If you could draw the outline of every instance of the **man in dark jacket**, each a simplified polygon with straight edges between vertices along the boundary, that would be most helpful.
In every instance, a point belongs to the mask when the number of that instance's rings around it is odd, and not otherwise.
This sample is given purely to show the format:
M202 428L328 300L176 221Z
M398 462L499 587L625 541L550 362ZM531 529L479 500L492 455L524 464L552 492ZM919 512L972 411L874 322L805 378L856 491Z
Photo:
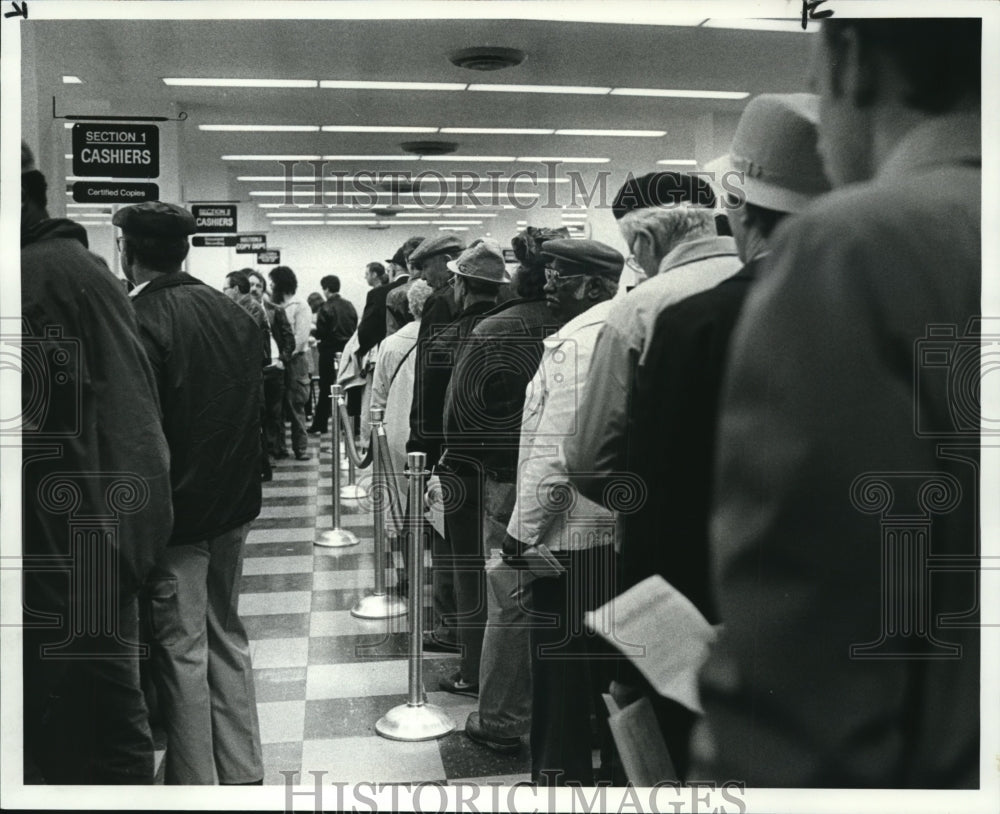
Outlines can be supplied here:
M709 525L719 397L731 336L746 297L765 262L773 229L787 216L802 209L829 189L817 147L817 97L807 94L765 94L750 101L741 116L730 153L711 166L719 180L727 172L745 172L741 200L728 200L726 210L744 268L722 283L665 309L656 319L646 352L638 367L627 458L628 471L640 477L656 495L635 512L621 515L623 533L621 564L623 588L658 573L691 600L710 623L721 621L710 590ZM674 766L684 779L689 765L688 737L695 715L681 705L653 695L653 702ZM753 175L745 171L752 164L756 169Z
M150 569L168 541L173 518L170 494L169 459L153 372L140 341L135 316L119 280L89 251L86 230L68 220L50 219L46 211L46 183L27 148L22 146L21 292L22 426L3 430L21 434L23 471L23 561L24 777L25 783L94 784L146 784L154 782L153 744L139 674L139 591Z
M243 784L262 783L263 769L249 645L238 611L243 546L251 521L259 514L261 502L259 469L260 441L261 363L258 329L248 313L219 292L180 271L195 224L190 212L172 204L153 202L122 208L112 220L124 233L120 239L122 268L136 286L131 294L161 399L164 430L170 449L175 522L172 536L147 583L154 640L154 677L157 682L168 738L165 779L170 784Z
M330 388L337 380L336 355L342 351L358 325L358 317L353 304L340 295L340 279L334 275L326 275L321 280L321 286L326 299L317 312L316 325L313 334L318 343L319 357L319 394L318 405L311 425L308 429L309 433L325 433L331 409L330 398Z
M295 336L283 309L275 307L265 296L267 285L262 273L252 269L244 269L250 281L250 294L263 305L270 330L271 339L270 360L263 370L264 386L264 402L262 412L262 420L268 453L271 458L288 458L282 412L285 391L284 370L295 349ZM270 469L270 461L264 471Z
M481 463L484 474L481 530L484 552L501 549L516 496L516 478L525 390L535 374L543 349L543 339L558 330L565 321L551 312L545 300L545 264L539 251L546 240L569 237L568 230L528 228L511 241L520 264L515 276L518 297L491 310L472 332L458 358L445 411L445 433L448 452L466 455ZM497 556L486 563L485 571L488 612L480 668L479 711L470 713L464 732L471 738L498 751L516 753L520 747L520 736L528 732L531 714L531 683L528 618L524 611L525 599L512 596L518 586L518 572Z
M455 396L451 387L452 371L468 337L484 315L495 306L500 287L509 281L500 247L494 243L477 242L446 267L454 276L452 288L456 302L461 309L458 318L417 349L414 407L418 420L408 446L422 445L429 452L428 464L438 464L442 479L453 479L454 487L443 491L453 497L443 507L445 515L445 547L433 564L441 593L447 594L447 585L452 585L456 607L458 641L463 651L460 669L452 676L441 680L440 685L445 691L471 693L478 692L480 658L486 617L481 526L483 471L481 463L457 450L450 452L446 461L438 459L444 440L444 416Z
M383 265L377 262L367 263L366 278L375 283L367 295L360 322L358 324L358 335L359 345L356 357L360 360L386 336L386 297L391 290L404 284L405 280L401 279L390 283Z

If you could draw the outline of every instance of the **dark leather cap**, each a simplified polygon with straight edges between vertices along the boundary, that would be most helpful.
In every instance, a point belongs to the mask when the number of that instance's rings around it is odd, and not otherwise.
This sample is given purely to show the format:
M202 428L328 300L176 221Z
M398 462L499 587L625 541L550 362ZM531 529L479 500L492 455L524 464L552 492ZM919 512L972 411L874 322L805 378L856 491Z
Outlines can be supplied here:
M612 210L615 218L619 220L630 211L654 207L668 207L686 204L714 208L716 203L716 197L708 181L700 177L681 172L656 172L636 178L629 178L616 195Z
M124 233L152 237L172 237L187 236L196 232L197 228L194 217L188 210L173 204L156 201L152 201L125 207L116 212L112 220L113 225L121 228Z
M542 245L541 254L548 262L556 261L561 271L565 270L568 274L597 274L618 279L624 266L624 257L612 247L598 241L587 239L556 239L547 241Z

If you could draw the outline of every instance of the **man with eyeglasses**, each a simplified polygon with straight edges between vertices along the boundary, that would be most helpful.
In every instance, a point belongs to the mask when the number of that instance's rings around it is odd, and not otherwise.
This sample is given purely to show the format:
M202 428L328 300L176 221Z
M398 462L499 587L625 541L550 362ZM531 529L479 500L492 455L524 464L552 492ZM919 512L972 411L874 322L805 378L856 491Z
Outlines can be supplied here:
M602 501L608 479L627 469L626 452L635 374L656 318L667 306L712 287L737 273L742 268L734 238L717 234L715 222L715 193L704 178L679 172L662 172L629 179L618 192L612 209L631 253L628 263L650 277L612 306L594 350L591 370L579 401L578 430L565 444L566 462L577 489L595 501Z
M597 240L558 239L545 242L541 253L546 262L546 301L555 316L569 321L546 341L539 367L527 389L522 421L516 504L507 528L504 552L509 563L524 570L522 581L531 579L529 604L537 619L531 630L532 703L531 742L532 778L537 783L544 777L558 786L573 782L594 786L590 724L591 711L601 716L600 692L607 690L613 661L594 635L583 632L583 615L612 598L615 582L615 523L610 511L583 497L572 495L562 447L578 431L576 415L597 337L610 311L624 264L621 254Z

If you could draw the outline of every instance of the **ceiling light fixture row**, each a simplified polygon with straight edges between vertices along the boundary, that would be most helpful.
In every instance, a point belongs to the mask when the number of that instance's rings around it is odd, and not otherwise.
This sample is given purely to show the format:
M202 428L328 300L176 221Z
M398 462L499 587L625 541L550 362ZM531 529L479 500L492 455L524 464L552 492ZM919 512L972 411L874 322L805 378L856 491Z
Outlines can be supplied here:
M560 135L571 136L657 138L667 135L666 130L616 129L515 128L407 126L375 125L371 126L351 125L270 125L240 124L200 124L199 129L203 131L222 132L292 132L363 133L430 133L484 135Z
M167 86L205 87L286 88L313 88L351 90L457 91L586 95L611 95L733 100L740 100L749 97L749 92L701 90L557 85L477 83L401 82L357 80L264 79L178 77L162 78Z
M231 154L220 156L223 161L288 161L303 162L326 161L410 161L493 162L547 163L608 163L611 159L604 157L554 157L520 156L420 155L330 155L288 154Z

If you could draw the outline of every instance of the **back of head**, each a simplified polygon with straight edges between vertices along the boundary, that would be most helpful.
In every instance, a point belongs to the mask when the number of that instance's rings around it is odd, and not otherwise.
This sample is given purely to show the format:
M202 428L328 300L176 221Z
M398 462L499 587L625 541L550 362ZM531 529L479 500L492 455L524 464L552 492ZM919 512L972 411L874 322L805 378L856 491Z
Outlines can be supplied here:
M227 274L226 281L230 287L235 286L241 294L248 294L250 291L250 283L249 278L244 271L234 271Z
M382 284L388 282L388 275L383 264L379 262L371 262L367 264L366 268L368 272L378 277Z
M339 277L335 275L325 275L320 282L322 288L331 293L339 293L341 285Z
M909 87L901 100L907 107L932 115L948 113L962 106L977 103L981 94L982 21L976 18L857 19L834 17L823 22L823 36L835 57L844 50L846 33L851 30L858 41L862 58L869 59L873 53L880 53L894 64Z
M409 287L407 294L407 302L410 312L417 321L421 318L424 306L428 298L434 293L434 289L424 280L415 280Z
M541 228L528 226L511 240L511 245L519 265L515 273L515 283L518 296L529 300L542 297L545 284L545 261L542 257L541 250L544 243L551 239L569 239L569 230L565 227L553 228Z
M160 273L178 273L189 251L188 236L196 231L196 223L192 214L186 209L175 204L158 201L150 201L125 207L116 212L112 219L112 224L120 228L127 245L127 249L136 262L146 269Z
M277 302L282 302L295 294L297 290L297 279L292 269L286 266L278 265L269 272L269 276L273 284Z
M22 141L21 148L21 176L22 206L31 208L40 214L44 212L47 206L47 183L43 174L37 169L32 151L26 143Z

